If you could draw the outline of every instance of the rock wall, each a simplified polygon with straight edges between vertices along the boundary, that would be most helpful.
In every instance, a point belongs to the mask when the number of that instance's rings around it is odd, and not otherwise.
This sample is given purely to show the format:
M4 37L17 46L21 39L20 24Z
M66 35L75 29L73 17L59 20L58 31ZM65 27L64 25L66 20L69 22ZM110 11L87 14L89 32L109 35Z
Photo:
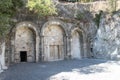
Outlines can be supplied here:
M7 68L5 65L5 43L4 42L0 44L0 73L3 72L4 69L8 69Z
M63 3L57 2L57 6L59 13L59 15L65 18L72 18L72 19L77 17L76 15L80 12L86 13L84 14L86 15L82 15L88 17L85 19L87 19L91 26L87 27L85 27L83 28L87 34L88 38L88 42L90 43L89 47L91 47L91 56L92 54L95 58L99 58L110 59L119 60L120 58L120 38L119 40L120 33L119 35L120 31L120 27L119 29L120 21L120 11L117 10L119 10L120 8L120 1L117 1L117 5L116 10L118 11L116 14L112 15L110 14L106 14L106 12L110 12L112 8L111 7L109 2L107 1L95 1L97 2L85 3ZM94 19L96 13L99 13L100 9L101 10L105 13L100 22L100 26L98 30L97 29L97 28L93 20L93 17ZM84 12L87 11L87 13ZM82 22L81 20L80 22Z
M120 12L119 10L116 14L112 15L109 14L103 15L101 20L99 29L98 29L95 39L94 44L93 48L94 46L94 54L96 58L102 58L109 59L120 60Z
M111 11L111 6L109 1L99 1L87 3L79 3L75 2L77 3L71 3L73 2L69 3L71 2L67 3L68 2L64 3L57 1L59 0L54 0L55 3L57 8L58 8L59 14L63 17L68 17L72 18L77 16L75 15L79 12L89 11L90 13L94 15L95 14L99 12L101 10L105 12L107 12ZM119 10L120 8L120 4L119 6L120 2L120 1L117 1L116 10Z
M0 44L0 73L3 72L2 67L1 60L2 62L1 58L2 60L2 55L1 57L2 53L2 48Z

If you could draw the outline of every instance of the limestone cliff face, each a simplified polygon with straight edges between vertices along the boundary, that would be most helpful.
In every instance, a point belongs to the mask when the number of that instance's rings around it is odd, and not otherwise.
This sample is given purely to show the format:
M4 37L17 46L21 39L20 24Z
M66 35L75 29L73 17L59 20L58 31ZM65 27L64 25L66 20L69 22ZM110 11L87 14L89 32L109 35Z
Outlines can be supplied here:
M88 11L92 14L96 14L97 13L101 10L104 12L112 11L111 10L111 6L109 2L110 1L98 1L87 3L81 3L77 2L79 3L75 2L77 3L68 2L70 3L66 2L67 3L60 2L57 0L53 0L58 10L60 16L65 17L70 17L71 18L76 17L76 14L80 12ZM120 8L120 4L119 6L120 2L119 0L117 1L116 10L119 10Z
M96 58L100 58L111 59L120 60L120 11L115 14L113 15L106 14L106 15L102 17L100 24L100 26L97 32L96 37L94 41L94 48L93 52L94 50L94 55Z
M85 3L80 4L82 3L67 3L69 4L63 3L59 3L58 1L57 6L59 13L59 15L65 18L69 18L71 19L76 18L77 13L82 12L88 11L89 13L88 15L88 13L83 16L86 16L88 21L88 22L83 25L87 25L89 23L90 25L86 27L84 26L83 28L85 31L87 35L88 41L88 43L90 43L89 47L90 47L93 52L91 52L91 55L95 57L96 58L112 59L116 60L120 60L120 11L117 12L117 13L110 15L112 14L107 14L104 12L108 12L110 10L110 6L108 2L103 1L99 2ZM99 12L101 10L105 13L102 17L100 23L100 25L98 29L97 28L93 20L95 14ZM116 10L119 10L120 9L120 5L118 5L117 4ZM77 20L81 23L82 23L82 21L81 20ZM120 2L120 1L116 2L119 4ZM83 24L84 22L83 20ZM93 47L93 51L92 49Z

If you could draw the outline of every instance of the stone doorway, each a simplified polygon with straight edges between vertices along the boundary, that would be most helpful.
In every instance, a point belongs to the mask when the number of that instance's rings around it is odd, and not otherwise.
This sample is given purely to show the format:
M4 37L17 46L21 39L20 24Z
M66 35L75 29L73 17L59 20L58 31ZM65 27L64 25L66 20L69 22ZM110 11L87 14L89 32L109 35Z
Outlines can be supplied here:
M15 62L24 62L22 61L27 62L35 62L36 48L35 43L36 45L36 37L35 33L32 29L25 26L21 27L19 27L16 29L15 42Z
M20 63L21 61L20 52L22 51L26 51L27 55L27 62L38 62L40 57L39 55L40 53L40 49L39 51L40 47L40 39L39 30L37 26L38 25L36 25L33 23L25 21L26 22L21 22L15 25L17 26L13 28L11 32L12 32L11 35L11 43L10 41L11 49L11 54L9 54L10 58L9 56L9 62L12 63Z
M56 25L51 25L47 27L44 29L44 47L43 45L44 49L44 61L52 61L63 60L64 58L64 53L65 55L64 50L65 52L64 47L65 47L64 44L64 32L62 28L60 26Z
M27 62L27 51L20 51L20 61L23 62Z
M72 59L81 59L82 57L82 52L83 48L82 50L83 41L82 38L83 40L82 33L78 32L80 31L74 30L76 31L72 32L72 36L71 47L71 51Z
M61 51L61 48L64 46L56 45L50 45L50 58L53 60L57 60L58 58L58 60L62 58L63 57L62 53L63 54Z

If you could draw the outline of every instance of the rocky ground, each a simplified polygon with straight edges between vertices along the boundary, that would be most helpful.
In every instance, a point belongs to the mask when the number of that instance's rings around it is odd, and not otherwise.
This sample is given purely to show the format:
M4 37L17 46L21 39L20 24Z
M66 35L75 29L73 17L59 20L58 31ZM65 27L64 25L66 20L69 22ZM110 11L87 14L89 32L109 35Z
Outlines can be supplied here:
M48 62L32 63L25 63L15 64L9 67L9 69L4 72L0 74L0 80L120 80L120 61L111 61L96 59L84 59L80 60L68 60L53 62Z

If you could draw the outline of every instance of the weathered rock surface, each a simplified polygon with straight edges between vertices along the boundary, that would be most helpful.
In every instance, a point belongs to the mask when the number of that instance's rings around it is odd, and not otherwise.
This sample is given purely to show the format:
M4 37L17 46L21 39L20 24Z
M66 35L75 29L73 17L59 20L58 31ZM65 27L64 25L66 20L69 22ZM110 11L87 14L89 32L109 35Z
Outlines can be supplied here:
M120 60L120 11L115 14L113 15L112 16L108 14L102 17L100 24L100 26L97 32L96 37L94 43L94 54L96 58L102 58L111 59Z
M7 68L5 65L5 43L1 43L0 46L0 73L3 72L4 69L8 69Z
M60 16L64 17L68 17L72 18L76 17L77 13L82 12L84 13L85 11L89 11L90 13L94 15L95 14L102 10L102 11L107 12L111 11L111 6L109 1L99 1L87 3L74 3L70 2L72 3L69 3L65 2L67 3L62 3L57 0L54 0L56 6L58 10ZM120 4L119 6L120 2L120 1L117 1L116 10L119 10L120 8Z

